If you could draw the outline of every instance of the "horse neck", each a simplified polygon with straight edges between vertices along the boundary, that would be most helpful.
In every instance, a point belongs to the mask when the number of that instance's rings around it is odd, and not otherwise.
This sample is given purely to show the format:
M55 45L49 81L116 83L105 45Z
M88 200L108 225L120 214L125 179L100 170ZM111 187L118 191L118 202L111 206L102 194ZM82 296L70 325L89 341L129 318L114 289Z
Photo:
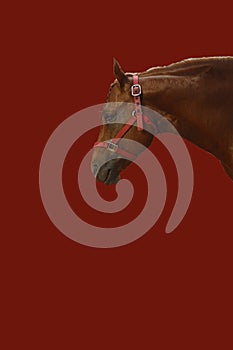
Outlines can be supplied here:
M144 76L142 75L140 80L142 85L143 93L143 104L148 107L160 113L175 126L180 135L193 143L219 157L221 152L217 143L218 138L217 135L218 128L217 124L213 125L210 129L208 120L209 116L208 110L203 107L202 96L203 91L200 91L200 76L193 76L189 77L185 76L170 76L166 75L156 76ZM165 132L168 130L160 130L161 132Z

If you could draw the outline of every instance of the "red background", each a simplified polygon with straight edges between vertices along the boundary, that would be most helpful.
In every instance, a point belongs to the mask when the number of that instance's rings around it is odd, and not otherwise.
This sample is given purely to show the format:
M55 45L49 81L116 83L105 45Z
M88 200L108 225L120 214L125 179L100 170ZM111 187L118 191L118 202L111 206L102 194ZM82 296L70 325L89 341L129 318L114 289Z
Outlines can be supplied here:
M61 5L57 3L23 1L12 4L2 13L5 20L2 32L5 38L2 44L2 66L5 77L3 90L6 108L2 116L2 151L5 164L2 170L5 214L6 224L2 232L3 244L2 260L2 316L3 324L1 342L5 342L4 349L72 349L78 347L82 349L150 349L154 348L163 349L177 348L182 349L232 348L232 231L231 219L233 186L216 159L187 142L192 159L195 176L195 184L192 202L185 218L173 234L165 236L164 229L173 205L176 191L173 187L174 166L170 160L162 163L168 178L169 196L167 206L155 227L140 239L127 246L113 249L95 249L83 246L70 240L58 231L49 220L40 199L38 181L38 168L43 147L53 130L66 118L82 108L104 102L109 86L113 79L112 58L116 57L126 71L143 71L152 66L168 64L183 58L214 55L233 55L232 44L231 10L225 1L217 5L200 2L171 4L142 2L137 4L122 2L89 3L65 2ZM67 195L74 208L78 200L78 192L74 188L74 175L80 159L95 140L98 130L94 130L74 146L67 159L64 171L64 181ZM143 175L132 167L124 175L137 183ZM162 161L164 149L154 143L153 150ZM100 186L104 196L114 196L114 190ZM138 203L143 192L143 184L140 193L135 195ZM87 210L83 208L83 215L91 216ZM100 220L109 223L109 216Z

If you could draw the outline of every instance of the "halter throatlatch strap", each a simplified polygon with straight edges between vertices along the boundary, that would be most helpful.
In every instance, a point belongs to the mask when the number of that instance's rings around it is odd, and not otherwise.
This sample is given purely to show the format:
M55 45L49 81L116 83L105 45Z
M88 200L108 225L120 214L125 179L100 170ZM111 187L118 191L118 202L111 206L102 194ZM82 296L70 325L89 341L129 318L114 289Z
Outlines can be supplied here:
M156 127L150 120L147 116L143 115L142 110L141 99L142 89L139 83L139 78L137 74L133 74L133 84L131 87L131 94L134 98L134 102L135 108L132 114L132 116L124 126L120 130L114 138L108 141L96 142L93 147L102 147L110 151L121 155L132 160L135 159L136 156L120 148L118 144L131 127L137 122L137 127L138 131L143 131L143 122L149 125L156 131Z

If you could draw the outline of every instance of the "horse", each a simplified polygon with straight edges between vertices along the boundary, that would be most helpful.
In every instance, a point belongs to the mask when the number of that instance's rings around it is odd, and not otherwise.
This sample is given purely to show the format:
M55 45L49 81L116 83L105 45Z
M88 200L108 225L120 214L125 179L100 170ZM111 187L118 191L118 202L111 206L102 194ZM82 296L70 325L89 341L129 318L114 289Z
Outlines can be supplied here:
M149 147L154 137L153 132L148 132L148 127L157 130L157 133L169 131L162 121L169 121L169 125L173 126L181 136L219 159L228 176L233 180L233 57L229 56L219 57L190 58L165 66L158 66L139 73L125 73L115 58L113 64L113 70L116 78L110 87L105 107L102 112L103 121L97 141L94 146L92 158L92 171L97 180L106 184L116 184L119 180L121 171L131 164L134 156L138 156L145 147ZM157 118L152 115L144 115L143 108L148 108L162 116L162 118ZM137 141L136 146L131 144L129 140ZM133 112L130 106L134 106Z

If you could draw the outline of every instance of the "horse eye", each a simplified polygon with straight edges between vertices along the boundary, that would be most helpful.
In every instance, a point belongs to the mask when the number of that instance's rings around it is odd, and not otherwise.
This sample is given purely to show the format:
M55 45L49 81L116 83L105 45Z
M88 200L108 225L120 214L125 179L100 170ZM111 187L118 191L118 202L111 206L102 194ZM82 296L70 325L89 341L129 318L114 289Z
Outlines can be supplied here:
M104 119L106 122L112 122L115 118L116 117L112 114L105 114Z

